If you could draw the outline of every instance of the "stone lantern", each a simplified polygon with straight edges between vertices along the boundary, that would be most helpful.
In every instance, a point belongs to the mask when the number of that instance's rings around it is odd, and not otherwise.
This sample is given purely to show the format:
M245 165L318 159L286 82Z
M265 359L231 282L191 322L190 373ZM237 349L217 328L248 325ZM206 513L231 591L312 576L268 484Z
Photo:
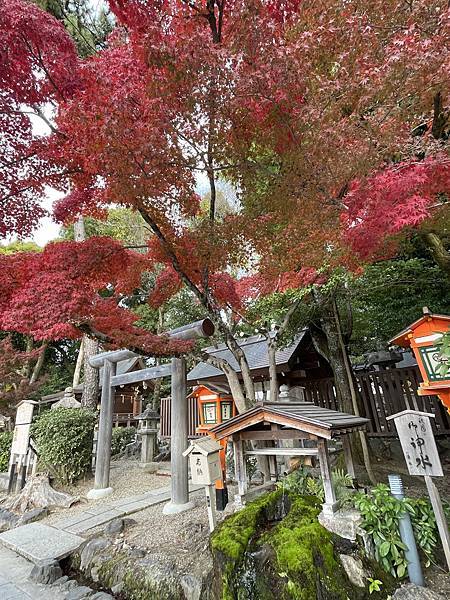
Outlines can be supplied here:
M67 387L64 392L63 398L51 406L51 409L66 408L82 408L81 402L77 401L72 387Z
M153 461L157 453L157 445L158 423L160 419L160 415L150 407L148 407L140 414L135 417L138 422L138 427L137 434L142 438L140 467L149 472L155 472L158 470L159 464Z

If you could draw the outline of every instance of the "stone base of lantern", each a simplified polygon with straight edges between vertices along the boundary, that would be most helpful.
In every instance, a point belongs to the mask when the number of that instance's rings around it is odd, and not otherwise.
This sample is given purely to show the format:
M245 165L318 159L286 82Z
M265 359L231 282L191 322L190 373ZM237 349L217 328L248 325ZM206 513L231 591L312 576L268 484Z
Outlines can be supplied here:
M144 472L152 474L152 473L156 473L160 467L160 463L154 462L143 462L139 463L139 468L141 468Z

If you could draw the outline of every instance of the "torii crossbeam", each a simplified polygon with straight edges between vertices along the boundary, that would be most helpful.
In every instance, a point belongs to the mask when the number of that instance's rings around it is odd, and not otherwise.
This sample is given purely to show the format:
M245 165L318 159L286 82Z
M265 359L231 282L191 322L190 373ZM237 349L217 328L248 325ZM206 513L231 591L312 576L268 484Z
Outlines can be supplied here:
M171 358L171 365L156 366L116 376L116 367L118 362L139 356L135 353L127 350L118 350L99 354L89 359L92 368L103 368L101 401L96 458L95 481L94 488L88 492L87 498L96 499L112 494L113 490L109 484L114 395L114 387L122 385L171 376L171 501L163 508L166 514L180 512L193 506L189 503L188 474L188 459L182 456L188 445L188 418L186 361L184 357ZM209 337L214 333L214 325L210 319L204 319L164 333L169 337L185 340Z

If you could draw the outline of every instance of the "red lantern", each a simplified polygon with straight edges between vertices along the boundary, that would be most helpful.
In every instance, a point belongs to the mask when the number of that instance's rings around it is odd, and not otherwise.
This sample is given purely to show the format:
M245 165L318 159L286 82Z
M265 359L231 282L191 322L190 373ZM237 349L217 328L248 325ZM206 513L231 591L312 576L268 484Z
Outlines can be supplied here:
M423 380L418 390L419 395L437 395L450 412L450 370L444 373L442 367L449 359L441 354L439 343L443 336L450 328L450 316L442 315L433 315L428 309L423 308L424 315L390 341L390 344L412 348Z

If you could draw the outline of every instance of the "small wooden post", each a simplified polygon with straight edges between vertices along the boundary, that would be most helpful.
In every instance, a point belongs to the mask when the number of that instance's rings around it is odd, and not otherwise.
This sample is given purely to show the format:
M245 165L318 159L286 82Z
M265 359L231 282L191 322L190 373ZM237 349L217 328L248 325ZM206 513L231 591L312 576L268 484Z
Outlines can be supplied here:
M332 515L337 509L338 505L335 494L332 478L328 453L328 445L326 439L319 439L317 443L320 468L324 488L325 502L323 505L323 513L327 515Z
M347 472L353 480L356 477L355 472L352 453L350 439L348 434L343 436L342 435L342 440L344 455L345 463Z
M424 477L430 499L434 513L443 548L448 568L450 572L450 536L447 523L439 493L431 476L425 475Z
M243 448L243 441L233 435L234 466L235 464L235 474L238 485L238 492L237 499L242 505L242 498L245 494L247 490L247 477L245 460Z
M210 532L214 531L216 524L216 518L215 503L213 500L215 496L215 485L209 485L205 487L208 515Z

